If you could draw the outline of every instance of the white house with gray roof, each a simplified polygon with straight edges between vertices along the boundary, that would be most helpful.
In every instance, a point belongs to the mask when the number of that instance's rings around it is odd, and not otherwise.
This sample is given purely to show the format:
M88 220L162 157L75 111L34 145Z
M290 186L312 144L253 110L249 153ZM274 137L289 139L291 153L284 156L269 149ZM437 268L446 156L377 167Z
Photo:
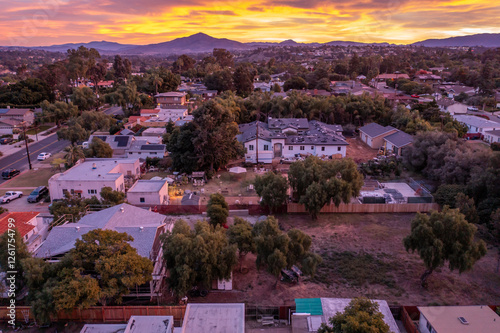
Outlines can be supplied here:
M500 130L496 130L492 131L486 131L484 137L485 140L491 144L492 143L500 143Z
M339 155L345 158L346 152L346 148L348 144L342 135L342 127L339 125L330 125L317 121L309 121L305 118L294 119L290 118L277 119L269 118L267 123L257 121L239 126L240 133L236 138L244 145L246 150L245 157L245 162L256 163L258 154L258 162L265 163L271 163L274 158L290 158L300 155L306 155L325 156Z
M48 184L51 200L60 199L64 199L66 192L83 198L90 198L94 196L101 200L100 193L103 187L111 187L113 190L125 192L125 186L128 179L134 180L140 176L140 163L139 159L116 159L96 158L86 160L77 164L65 172L56 174L49 179Z
M483 135L488 131L500 130L500 123L485 119L481 117L470 115L456 115L452 117L459 122L467 126L468 130L468 133L479 133Z
M54 262L58 261L75 246L75 242L88 232L96 229L113 230L122 233L124 232L133 237L133 241L129 242L131 246L136 249L138 254L153 261L154 266L153 275L153 280L151 284L151 296L156 296L159 287L156 283L161 280L161 273L163 269L163 265L161 244L158 236L167 231L171 231L173 227L173 223L166 223L166 216L156 213L124 203L119 205L86 215L78 223L69 223L59 226L54 227L35 253L35 257L42 258Z
M402 131L398 131L383 138L385 145L386 151L391 152L399 156L403 155L404 148L410 146L413 142L413 136Z
M137 205L164 205L168 204L169 200L168 189L168 184L166 180L138 180L127 192L127 200L130 204Z
M110 146L113 150L113 157L139 158L144 160L148 157L155 158L153 157L163 158L165 155L167 145L161 144L163 138L156 136L150 136L138 137L127 135L109 135L95 134L90 136L89 141L92 142L93 138L99 138Z

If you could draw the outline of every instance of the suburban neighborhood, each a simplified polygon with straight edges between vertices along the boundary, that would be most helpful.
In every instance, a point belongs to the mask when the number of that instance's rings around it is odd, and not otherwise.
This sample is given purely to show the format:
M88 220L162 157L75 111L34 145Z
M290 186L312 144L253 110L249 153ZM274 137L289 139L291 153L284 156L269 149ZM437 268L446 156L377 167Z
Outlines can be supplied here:
M292 40L245 43L199 33L161 44L139 45L99 42L32 47L0 47L0 292L0 331L109 333L113 332L224 333L263 332L498 333L500 324L500 48L480 44L434 46L440 39L410 44L346 42L296 42ZM186 17L200 14L194 8ZM222 9L220 15L234 16Z

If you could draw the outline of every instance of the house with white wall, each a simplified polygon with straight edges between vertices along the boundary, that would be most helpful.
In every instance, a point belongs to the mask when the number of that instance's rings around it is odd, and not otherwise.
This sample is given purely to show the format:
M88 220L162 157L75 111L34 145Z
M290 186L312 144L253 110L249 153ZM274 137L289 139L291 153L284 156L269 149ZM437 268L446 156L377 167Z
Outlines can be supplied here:
M377 149L384 146L384 137L392 134L397 132L398 130L391 126L382 126L376 123L371 123L359 128L360 138L365 144L372 148Z
M166 145L162 144L162 138L157 136L143 136L139 137L128 135L104 135L98 134L96 135L91 135L88 142L92 142L93 138L99 138L110 146L113 150L113 157L138 158L145 160L148 157L155 158L153 157L164 158L166 150Z
M87 159L83 162L79 163L65 172L56 174L51 177L48 182L51 200L59 199L63 199L67 193L84 198L90 198L94 196L101 200L100 193L103 187L110 187L114 190L124 192L126 188L126 183L128 179L132 180L137 179L140 175L140 163L139 159L118 159L97 158L93 159Z
M139 180L127 191L127 200L129 204L136 205L164 205L168 204L169 200L168 189L168 184L166 180Z
M484 140L490 143L490 144L495 143L500 143L500 130L494 130L492 131L486 131L484 135Z
M43 236L44 229L48 229L48 224L44 225L42 216L39 219L40 212L6 212L0 215L0 235L8 231L10 222L14 221L15 228L20 235L27 247L29 252L33 253L40 245L44 237Z
M278 119L269 118L267 123L257 121L239 126L240 132L237 138L244 146L246 151L245 156L245 161L251 163L271 163L274 158L291 158L300 155L311 155L327 157L335 155L345 157L346 153L346 148L348 144L342 135L342 127L339 125L330 125L317 121L309 121L305 118L294 119L290 118Z
M484 136L487 131L491 131L500 130L500 123L488 120L481 117L470 115L456 115L452 117L459 122L467 126L468 130L467 134L468 133L474 133L472 134L478 133Z
M485 333L495 333L500 332L500 318L489 306L483 305L474 305L472 306L438 306L418 307L420 314L418 325L419 332L424 333L474 333L478 332Z

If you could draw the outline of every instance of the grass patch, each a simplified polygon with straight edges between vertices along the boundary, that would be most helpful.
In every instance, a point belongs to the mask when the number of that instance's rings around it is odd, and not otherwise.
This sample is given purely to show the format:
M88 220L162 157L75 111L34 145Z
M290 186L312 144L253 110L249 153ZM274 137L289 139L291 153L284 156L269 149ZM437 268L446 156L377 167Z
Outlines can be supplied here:
M318 270L314 280L321 283L329 284L334 280L346 284L356 286L362 286L366 284L373 284L384 285L390 288L397 288L396 282L391 273L397 268L395 262L386 262L370 254L361 254L348 251L342 252L331 252L321 254L324 262L318 266Z
M34 135L38 133L39 134L44 131L50 129L52 126L43 125L39 127L38 130L32 129L31 129L25 132L30 135Z
M50 168L40 168L37 170L30 170L14 178L8 183L4 183L1 187L5 188L28 187L34 188L40 186L47 186L49 178L56 173Z

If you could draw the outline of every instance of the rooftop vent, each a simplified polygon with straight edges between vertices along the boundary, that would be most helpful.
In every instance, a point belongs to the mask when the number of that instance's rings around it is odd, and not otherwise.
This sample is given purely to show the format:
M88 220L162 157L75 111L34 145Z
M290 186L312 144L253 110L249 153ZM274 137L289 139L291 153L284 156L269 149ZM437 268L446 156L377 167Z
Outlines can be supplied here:
M142 226L139 228L141 232L144 230L144 227Z
M469 322L463 317L458 317L458 319L461 323L465 325L469 325Z
M120 210L123 214L124 211L124 207L121 207Z
M80 230L80 227L78 226L76 227L75 228L77 232Z
M95 162L94 164L93 162L92 167L93 170L97 168L97 166Z

